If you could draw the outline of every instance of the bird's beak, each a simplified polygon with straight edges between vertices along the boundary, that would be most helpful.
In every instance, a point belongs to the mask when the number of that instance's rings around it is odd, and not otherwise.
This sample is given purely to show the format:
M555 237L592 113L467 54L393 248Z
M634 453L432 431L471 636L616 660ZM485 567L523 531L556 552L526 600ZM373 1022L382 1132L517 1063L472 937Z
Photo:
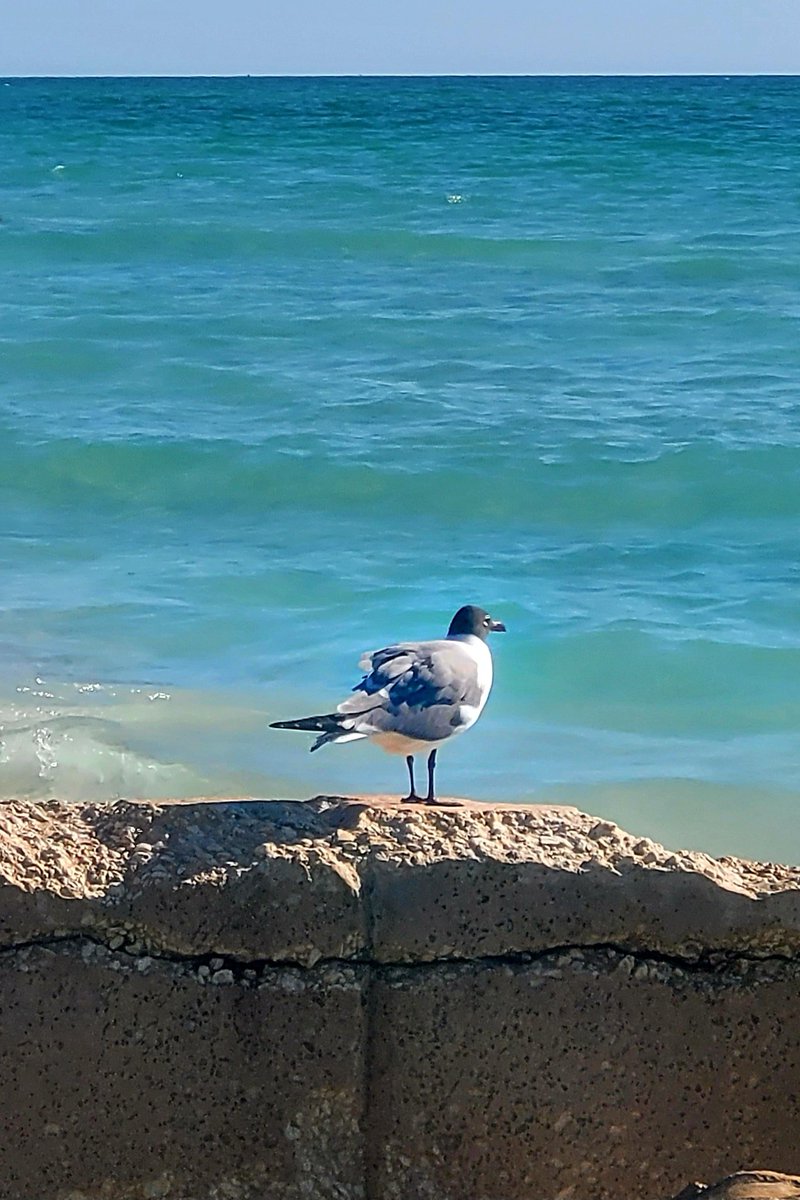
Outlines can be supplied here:
M491 632L506 632L506 626L502 622L491 620L489 628Z

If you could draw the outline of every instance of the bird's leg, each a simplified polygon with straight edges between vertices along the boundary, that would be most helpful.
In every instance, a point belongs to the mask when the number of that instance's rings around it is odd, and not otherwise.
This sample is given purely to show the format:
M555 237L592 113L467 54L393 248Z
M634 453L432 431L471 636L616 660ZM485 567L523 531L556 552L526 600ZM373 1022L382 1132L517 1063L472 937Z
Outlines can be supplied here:
M428 780L428 791L425 801L428 805L435 806L459 807L462 806L459 801L450 800L442 801L438 800L435 795L434 778L437 750L435 749L430 752L427 760Z
M408 770L410 783L410 791L408 796L400 802L405 803L420 802L421 798L416 793L414 775L414 759L411 754L405 757Z
M428 784L428 790L425 802L432 805L436 803L434 780L434 776L437 750L433 749L429 754L427 762Z

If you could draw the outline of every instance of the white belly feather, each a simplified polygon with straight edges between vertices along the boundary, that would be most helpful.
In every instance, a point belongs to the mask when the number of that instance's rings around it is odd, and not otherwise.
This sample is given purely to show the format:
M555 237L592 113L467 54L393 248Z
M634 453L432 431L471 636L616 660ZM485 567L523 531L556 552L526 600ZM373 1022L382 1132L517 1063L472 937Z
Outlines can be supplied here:
M460 713L463 724L453 732L460 733L464 732L476 722L485 705L491 690L493 679L493 665L491 653L486 642L471 634L458 636L452 639L460 642L477 666L477 680L480 693L480 699L477 705L461 704Z

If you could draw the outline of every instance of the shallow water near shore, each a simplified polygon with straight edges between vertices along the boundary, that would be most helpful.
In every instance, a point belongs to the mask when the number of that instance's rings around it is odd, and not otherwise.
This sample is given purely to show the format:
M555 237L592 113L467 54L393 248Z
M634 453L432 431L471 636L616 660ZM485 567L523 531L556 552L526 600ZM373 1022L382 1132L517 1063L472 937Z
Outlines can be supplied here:
M395 791L405 783L403 764L361 744L307 755L308 738L266 730L267 721L330 708L355 681L359 651L398 638L437 635L462 601L482 603L510 627L496 642L496 689L479 727L440 756L441 791L487 799L572 802L672 844L800 862L800 402L799 82L793 79L11 80L0 87L0 258L6 283L0 302L0 566L0 795L87 797Z

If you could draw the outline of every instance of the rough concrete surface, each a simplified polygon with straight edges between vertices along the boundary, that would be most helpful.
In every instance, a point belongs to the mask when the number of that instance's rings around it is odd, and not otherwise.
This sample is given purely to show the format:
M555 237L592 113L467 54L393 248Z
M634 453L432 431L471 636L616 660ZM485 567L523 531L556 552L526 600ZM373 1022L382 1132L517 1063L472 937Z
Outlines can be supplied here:
M622 1200L664 1200L690 1180L761 1167L800 1171L800 869L674 852L571 808L475 805L431 810L374 798L96 806L0 804L0 1127L0 1196L5 1200ZM711 1192L712 1196L750 1200L750 1192Z

